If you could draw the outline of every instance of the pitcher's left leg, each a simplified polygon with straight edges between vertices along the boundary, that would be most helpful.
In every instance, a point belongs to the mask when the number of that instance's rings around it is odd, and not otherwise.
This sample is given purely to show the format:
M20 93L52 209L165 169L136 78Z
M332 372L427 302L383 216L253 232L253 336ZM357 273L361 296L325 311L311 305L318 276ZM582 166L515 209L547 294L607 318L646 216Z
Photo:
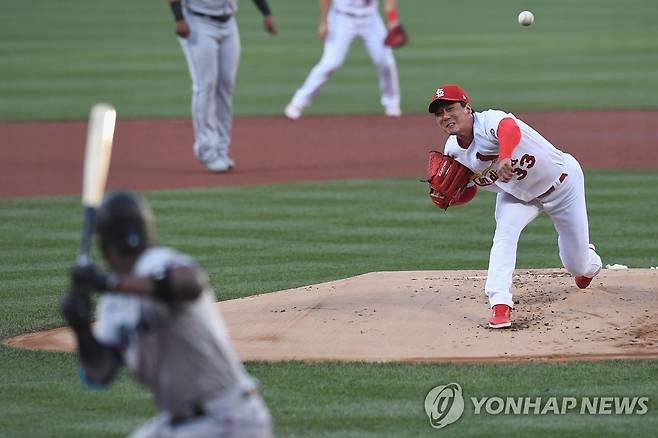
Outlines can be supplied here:
M540 206L537 202L526 203L506 193L498 193L496 200L496 208L495 212L496 228L490 255L485 291L489 299L492 310L492 317L489 322L489 328L502 328L511 326L510 314L513 307L512 287L513 275L516 263L516 255L519 238L522 231L540 212Z
M513 302L511 288L516 262L516 255L520 234L527 225L539 215L540 209L537 203L528 203L521 201L506 193L498 193L496 199L495 217L496 225L490 256L485 291L492 307L498 304L504 304L512 308Z

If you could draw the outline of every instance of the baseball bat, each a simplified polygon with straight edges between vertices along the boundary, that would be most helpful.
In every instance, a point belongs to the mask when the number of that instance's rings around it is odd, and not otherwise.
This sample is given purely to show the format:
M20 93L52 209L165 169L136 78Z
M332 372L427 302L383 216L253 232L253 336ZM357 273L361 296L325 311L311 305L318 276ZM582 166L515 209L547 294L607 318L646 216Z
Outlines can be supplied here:
M82 203L84 210L84 215L80 250L77 260L77 265L85 265L91 262L90 253L91 241L95 226L96 211L102 200L106 184L111 155L112 144L116 119L116 110L112 105L105 103L96 103L91 109L88 123L83 173Z

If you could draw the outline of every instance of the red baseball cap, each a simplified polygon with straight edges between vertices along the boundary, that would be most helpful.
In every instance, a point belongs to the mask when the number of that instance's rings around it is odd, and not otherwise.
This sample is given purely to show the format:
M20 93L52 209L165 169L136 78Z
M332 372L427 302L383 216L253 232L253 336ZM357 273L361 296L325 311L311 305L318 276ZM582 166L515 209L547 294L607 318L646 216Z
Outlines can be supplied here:
M453 84L446 84L437 88L432 97L428 110L431 113L435 113L440 101L463 102L466 104L471 103L468 95L459 85Z

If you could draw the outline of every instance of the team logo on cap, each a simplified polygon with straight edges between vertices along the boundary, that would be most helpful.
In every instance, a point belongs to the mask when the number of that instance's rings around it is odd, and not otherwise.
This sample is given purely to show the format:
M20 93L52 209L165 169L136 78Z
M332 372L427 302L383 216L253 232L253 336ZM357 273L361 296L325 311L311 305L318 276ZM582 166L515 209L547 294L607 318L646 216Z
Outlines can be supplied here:
M444 90L442 88L438 88L436 92L436 98L440 98L444 96L445 94Z

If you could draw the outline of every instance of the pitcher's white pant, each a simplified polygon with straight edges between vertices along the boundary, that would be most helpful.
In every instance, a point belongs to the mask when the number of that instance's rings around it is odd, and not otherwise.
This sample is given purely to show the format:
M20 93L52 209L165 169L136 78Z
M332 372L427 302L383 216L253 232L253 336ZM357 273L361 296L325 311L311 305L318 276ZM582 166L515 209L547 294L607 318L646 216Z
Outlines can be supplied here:
M272 438L270 414L262 399L258 394L245 398L240 394L232 394L223 398L216 403L212 402L208 403L208 411L205 415L191 419L176 425L171 425L171 418L169 414L163 413L149 421L131 434L128 438L215 438L219 437L234 438Z
M296 92L290 102L295 106L301 108L309 106L322 87L328 80L343 64L353 39L357 37L363 40L370 57L375 65L379 80L380 102L386 108L400 108L400 93L397 69L392 49L383 43L387 33L386 28L379 13L374 12L363 17L353 17L337 11L332 8L328 16L328 31L324 44L323 54L317 65L312 69L304 83Z
M232 122L232 102L240 55L240 41L238 28L234 17L223 23L206 17L201 17L186 11L185 17L191 30L188 38L178 38L186 58L192 82L192 118L195 135L194 152L197 159L203 163L208 163L227 156L231 140Z
M582 170L576 159L569 154L565 154L565 172L568 176L552 193L529 202L524 202L505 192L497 194L495 215L496 229L491 250L485 291L489 298L491 307L497 304L505 304L513 308L511 288L516 261L517 244L522 230L543 211L549 215L558 234L559 255L564 266L574 276L593 276L601 269L602 261L598 254L589 248L589 232L585 198L584 177Z

